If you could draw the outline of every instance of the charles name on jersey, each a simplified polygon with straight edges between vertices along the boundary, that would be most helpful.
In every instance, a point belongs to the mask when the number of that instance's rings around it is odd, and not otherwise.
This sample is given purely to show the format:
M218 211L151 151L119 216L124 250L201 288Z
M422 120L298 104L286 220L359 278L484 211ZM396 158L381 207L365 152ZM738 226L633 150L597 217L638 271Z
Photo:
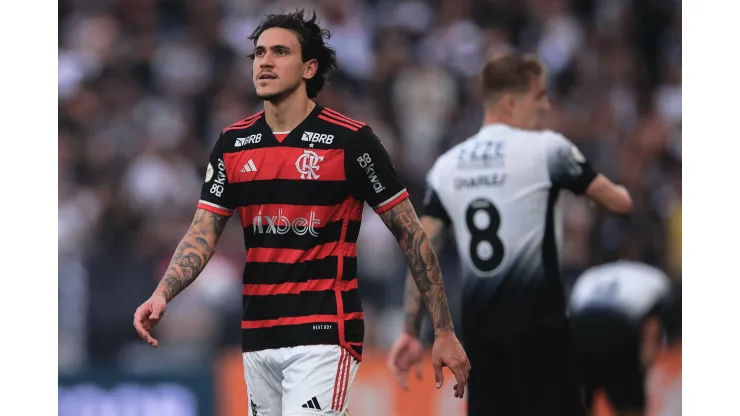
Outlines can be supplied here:
M502 172L494 172L496 173L485 174L481 174L473 176L463 177L456 177L454 180L454 190L460 190L469 188L488 187L500 186L503 185L506 179L506 173Z

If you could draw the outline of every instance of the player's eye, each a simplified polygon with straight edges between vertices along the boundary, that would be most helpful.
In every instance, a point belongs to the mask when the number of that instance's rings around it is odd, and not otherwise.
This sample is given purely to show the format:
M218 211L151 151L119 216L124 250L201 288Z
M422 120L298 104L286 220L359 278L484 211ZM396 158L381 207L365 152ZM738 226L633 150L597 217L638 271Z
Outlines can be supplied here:
M264 55L264 50L259 50L255 51L254 55L260 57Z
M288 53L286 49L281 49L283 48L276 50L276 54L279 56L284 56Z

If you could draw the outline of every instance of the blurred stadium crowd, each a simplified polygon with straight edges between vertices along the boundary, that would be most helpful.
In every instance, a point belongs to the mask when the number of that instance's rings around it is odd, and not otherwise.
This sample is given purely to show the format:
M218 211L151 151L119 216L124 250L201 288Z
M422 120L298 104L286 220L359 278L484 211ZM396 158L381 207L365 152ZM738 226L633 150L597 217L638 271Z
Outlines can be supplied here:
M630 188L636 210L628 219L608 217L571 195L563 195L565 240L561 264L568 282L588 266L617 257L639 259L664 268L679 282L681 270L681 2L670 0L301 0L59 0L59 372L104 366L135 368L172 368L210 360L223 345L239 346L240 296L244 249L238 220L232 219L216 254L201 277L170 305L157 333L162 345L157 352L140 340L131 325L133 310L151 294L194 213L211 147L222 128L262 109L252 86L249 35L265 13L298 8L315 9L333 36L329 43L337 50L340 68L317 101L371 125L388 149L417 206L423 194L425 175L437 155L477 131L482 119L474 76L489 55L514 48L538 54L548 66L553 111L547 125L575 141L597 169ZM359 245L360 287L367 315L366 345L387 348L401 329L401 303L406 266L394 239L370 209L364 218ZM440 256L453 309L459 288L455 247L452 241Z

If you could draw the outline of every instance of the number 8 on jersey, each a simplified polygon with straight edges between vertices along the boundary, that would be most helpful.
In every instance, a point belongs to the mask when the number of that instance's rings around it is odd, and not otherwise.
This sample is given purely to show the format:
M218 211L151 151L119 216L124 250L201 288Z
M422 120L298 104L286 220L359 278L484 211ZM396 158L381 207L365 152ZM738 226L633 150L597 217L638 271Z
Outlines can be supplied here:
M493 203L488 200L482 198L475 200L468 205L466 212L466 224L471 235L470 246L470 257L474 266L481 272L486 273L492 272L503 262L505 249L503 243L499 237L498 233L501 223L500 215Z

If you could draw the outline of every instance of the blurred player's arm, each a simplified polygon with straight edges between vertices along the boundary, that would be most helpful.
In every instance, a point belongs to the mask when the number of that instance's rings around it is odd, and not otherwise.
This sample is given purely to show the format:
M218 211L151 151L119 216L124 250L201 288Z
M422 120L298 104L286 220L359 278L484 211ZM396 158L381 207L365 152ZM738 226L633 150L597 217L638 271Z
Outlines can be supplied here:
M224 230L229 217L198 208L187 232L178 245L167 270L155 291L162 294L168 303L197 278L213 255L217 244Z
M413 274L409 272L406 278L403 304L404 306L404 328L405 332L414 337L418 338L420 334L424 309L422 296ZM440 219L425 215L421 216L421 225L424 229L431 243L432 248L436 254L440 252L444 245L445 240L446 224Z
M414 300L408 305L407 318L420 321L421 300L423 300L430 314L436 334L447 331L453 331L453 325L445 292L439 263L431 240L417 216L413 206L408 198L389 210L379 214L382 220L393 234L406 258L410 271L410 276L418 292L409 293L410 284L407 280L406 301L411 296ZM412 327L416 325L415 321L411 323Z
M605 176L596 172L578 148L562 135L550 131L548 136L549 140L548 157L548 167L551 181L555 187L568 189L577 195L585 195L595 203L616 214L629 214L632 210L632 201L626 188L615 184Z
M614 213L621 214L626 214L632 212L632 200L626 188L620 185L617 185L603 175L598 174L585 191L585 195L590 199L604 208Z

